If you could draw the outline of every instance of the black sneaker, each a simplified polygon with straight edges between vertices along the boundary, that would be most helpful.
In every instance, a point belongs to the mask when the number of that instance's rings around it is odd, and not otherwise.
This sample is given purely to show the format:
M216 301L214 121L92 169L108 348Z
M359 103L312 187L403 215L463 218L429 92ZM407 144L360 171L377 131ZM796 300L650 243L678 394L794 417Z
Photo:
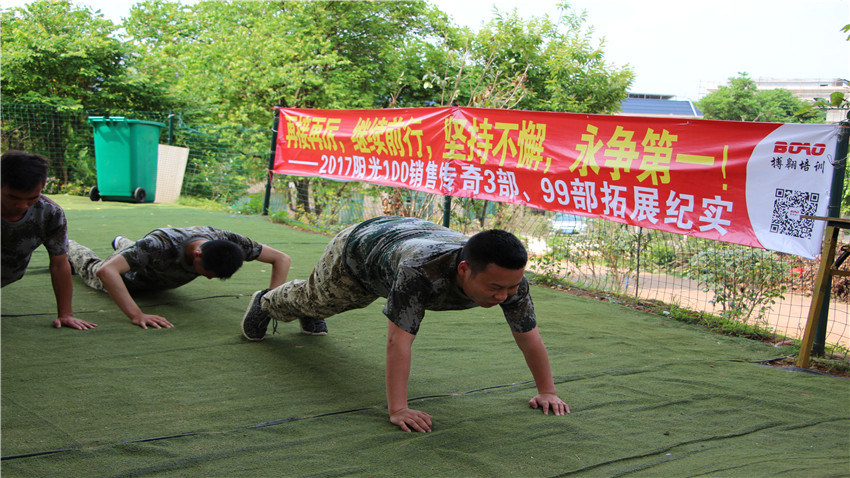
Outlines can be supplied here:
M261 309L261 300L264 294L271 289L259 290L252 295L251 301L244 315L241 323L242 335L249 340L256 341L262 340L265 336L271 317Z
M113 249L114 250L118 250L118 244L119 240L123 239L127 239L123 236L122 236L118 235L120 236L115 236L111 244Z
M316 319L300 318L301 329L301 333L305 335L325 336L328 332L328 328L324 319Z

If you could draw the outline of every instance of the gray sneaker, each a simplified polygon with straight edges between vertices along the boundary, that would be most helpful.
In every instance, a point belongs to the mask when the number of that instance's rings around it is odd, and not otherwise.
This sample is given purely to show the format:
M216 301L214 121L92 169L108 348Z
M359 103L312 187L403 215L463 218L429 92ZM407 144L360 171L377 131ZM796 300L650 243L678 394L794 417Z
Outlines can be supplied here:
M261 307L261 300L264 294L271 289L259 290L252 295L251 301L244 315L241 323L242 335L249 340L256 341L262 340L266 333L269 323L271 319L268 313L264 312Z
M324 319L316 319L300 318L301 329L301 333L305 335L310 335L323 336L327 335L328 331L326 323Z

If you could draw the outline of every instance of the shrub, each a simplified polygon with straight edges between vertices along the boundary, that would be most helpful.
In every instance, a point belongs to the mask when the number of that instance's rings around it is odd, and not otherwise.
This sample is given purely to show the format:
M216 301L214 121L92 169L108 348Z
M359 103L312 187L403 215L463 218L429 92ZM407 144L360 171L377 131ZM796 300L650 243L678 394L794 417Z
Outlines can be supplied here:
M722 317L737 319L746 324L753 317L760 319L777 298L783 298L786 287L782 282L785 270L781 263L770 252L762 250L733 248L726 245L718 245L712 250L706 250L695 255L690 259L686 272L688 276L698 281L704 291L715 293L711 303L722 306Z

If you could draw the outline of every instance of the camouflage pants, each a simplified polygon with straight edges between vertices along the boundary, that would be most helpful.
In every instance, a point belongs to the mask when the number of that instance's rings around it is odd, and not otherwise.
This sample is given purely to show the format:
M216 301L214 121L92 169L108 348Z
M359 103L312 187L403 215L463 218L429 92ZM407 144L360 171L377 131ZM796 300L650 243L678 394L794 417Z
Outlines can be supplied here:
M354 226L337 234L326 247L318 263L307 280L292 280L270 291L263 296L262 307L272 318L288 322L298 319L323 319L348 310L366 307L379 297L365 290L350 274L344 262L344 250L346 241Z
M110 258L117 254L124 249L135 244L135 242L121 236L116 242L118 247L106 260L101 259L90 249L70 239L67 257L75 272L83 281L88 286L96 290L105 291L104 287L96 273L103 264Z

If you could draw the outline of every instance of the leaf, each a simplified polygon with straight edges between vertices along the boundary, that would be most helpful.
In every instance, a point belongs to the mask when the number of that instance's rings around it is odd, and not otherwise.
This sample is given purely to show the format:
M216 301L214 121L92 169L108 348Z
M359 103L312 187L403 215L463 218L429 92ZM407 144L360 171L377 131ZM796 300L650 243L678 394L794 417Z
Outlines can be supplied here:
M815 115L817 112L814 105L807 105L795 111L794 115L797 116L805 117Z

